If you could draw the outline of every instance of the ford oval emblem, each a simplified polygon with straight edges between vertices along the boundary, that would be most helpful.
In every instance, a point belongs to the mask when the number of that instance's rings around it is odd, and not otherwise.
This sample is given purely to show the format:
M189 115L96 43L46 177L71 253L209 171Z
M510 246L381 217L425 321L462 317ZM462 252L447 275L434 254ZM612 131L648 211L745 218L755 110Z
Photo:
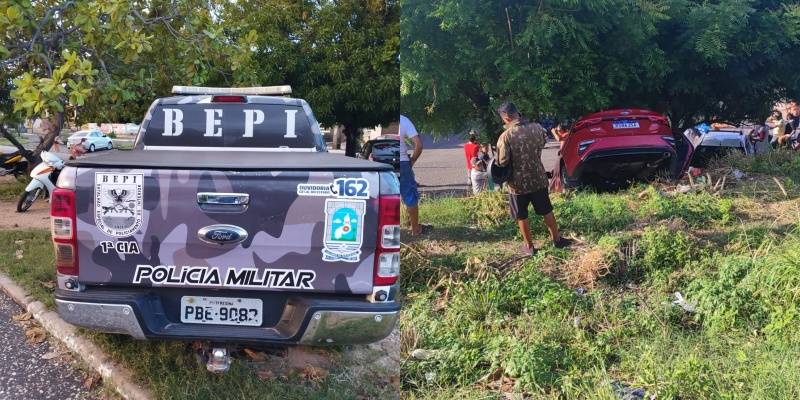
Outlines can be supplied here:
M239 243L247 239L248 235L247 231L240 227L232 225L220 224L203 227L198 232L198 238L202 241L206 243L218 245L234 244Z

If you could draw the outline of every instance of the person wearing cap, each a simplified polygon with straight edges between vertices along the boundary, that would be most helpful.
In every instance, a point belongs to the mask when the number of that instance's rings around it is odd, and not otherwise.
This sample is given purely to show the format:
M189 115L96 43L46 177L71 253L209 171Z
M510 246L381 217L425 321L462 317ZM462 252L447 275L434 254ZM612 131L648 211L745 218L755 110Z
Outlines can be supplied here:
M533 205L536 215L542 215L555 247L560 248L569 246L572 241L560 236L548 191L548 179L541 158L541 152L546 143L546 132L540 124L524 120L513 103L505 102L496 110L505 124L505 130L498 139L496 164L500 167L510 168L507 184L509 195L510 212L513 219L517 221L520 231L525 242L521 249L522 254L531 255L535 252L528 221L528 206Z
M418 209L419 195L414 173L412 167L422 153L423 145L414 125L407 117L401 115L399 127L400 145L400 185L401 199L407 210L411 227L411 233L413 237L423 233L423 227L419 222ZM414 144L413 154L409 157L405 140L411 140Z

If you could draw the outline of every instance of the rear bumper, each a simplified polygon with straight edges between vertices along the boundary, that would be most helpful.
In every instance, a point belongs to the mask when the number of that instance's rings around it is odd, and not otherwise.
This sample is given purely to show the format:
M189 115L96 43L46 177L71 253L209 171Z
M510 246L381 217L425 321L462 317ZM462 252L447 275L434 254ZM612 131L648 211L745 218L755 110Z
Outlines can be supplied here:
M389 335L394 328L399 316L399 304L395 302L372 303L359 299L327 296L323 297L290 295L285 297L284 308L274 310L276 323L258 327L190 324L175 322L175 316L162 299L163 293L129 290L88 289L83 292L57 290L55 299L58 313L65 320L74 325L109 333L126 334L138 339L208 340L218 342L288 344L327 345L332 344L358 344L378 341ZM264 313L271 313L265 300ZM249 297L254 295L250 292L240 296ZM213 293L204 293L208 296L218 295Z
M675 158L675 149L669 145L662 147L639 147L621 148L589 149L571 175L570 179L580 179L587 175L596 175L608 179L616 179L625 180L659 168L668 167L670 160Z

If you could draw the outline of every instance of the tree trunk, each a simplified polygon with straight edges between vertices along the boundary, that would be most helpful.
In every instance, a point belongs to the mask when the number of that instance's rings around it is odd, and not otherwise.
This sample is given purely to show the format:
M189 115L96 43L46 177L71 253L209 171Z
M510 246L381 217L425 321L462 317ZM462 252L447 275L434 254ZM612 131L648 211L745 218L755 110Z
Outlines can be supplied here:
M345 155L351 157L355 157L357 152L359 151L359 143L360 129L352 125L343 125L343 132L346 139L346 144Z
M333 147L337 150L341 148L342 134L342 129L340 125L336 124L331 128L332 136Z
M43 151L50 150L54 142L58 137L64 122L63 113L59 112L55 112L50 118L47 131L43 139L35 149L34 153L37 157Z
M39 157L31 151L26 149L12 134L6 130L4 125L0 122L0 133L7 139L16 147L20 150L20 152L23 156L29 163L29 167L36 164L40 161Z

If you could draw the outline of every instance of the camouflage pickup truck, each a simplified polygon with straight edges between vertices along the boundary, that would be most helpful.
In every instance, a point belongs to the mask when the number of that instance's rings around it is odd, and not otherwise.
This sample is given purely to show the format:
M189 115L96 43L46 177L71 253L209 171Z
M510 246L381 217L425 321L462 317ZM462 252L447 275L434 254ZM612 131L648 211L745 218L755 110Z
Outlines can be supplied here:
M176 96L154 100L143 121L132 151L114 151L70 161L61 174L51 200L52 231L58 276L55 298L59 315L74 325L146 339L210 340L216 343L325 344L367 343L380 340L390 334L398 318L399 230L399 182L389 165L328 153L321 132L309 106L304 100L286 97L287 87L245 88L240 89L175 87Z

